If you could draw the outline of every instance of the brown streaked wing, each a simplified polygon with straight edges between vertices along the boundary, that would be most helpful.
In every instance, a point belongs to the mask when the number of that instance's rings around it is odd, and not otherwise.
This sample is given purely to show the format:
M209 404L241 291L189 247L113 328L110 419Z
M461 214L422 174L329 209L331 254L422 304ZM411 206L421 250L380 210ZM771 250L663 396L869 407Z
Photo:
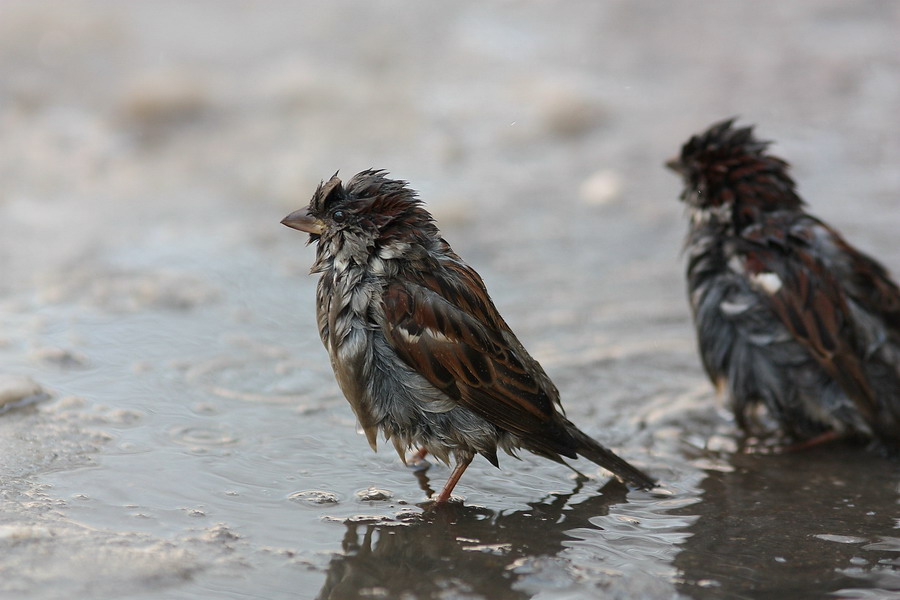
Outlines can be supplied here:
M852 277L854 285L849 292L855 301L868 310L880 316L893 334L900 339L900 289L890 278L887 269L876 260L861 252L845 241L842 237L827 226L822 224L829 231L836 246L851 257L851 262L853 266Z
M453 399L503 429L522 436L542 432L554 414L552 401L544 389L506 345L500 332L493 325L497 320L489 320L489 325L450 302L435 290L413 283L394 282L386 288L383 298L386 320L384 331L386 338L404 362Z
M854 402L865 420L876 429L877 404L872 388L863 368L862 359L857 353L851 314L843 290L831 272L804 247L794 244L789 251L781 249L776 251L774 246L745 253L745 264L752 265L751 272L777 274L782 283L776 292L767 294L775 312L794 337L804 345L818 362Z

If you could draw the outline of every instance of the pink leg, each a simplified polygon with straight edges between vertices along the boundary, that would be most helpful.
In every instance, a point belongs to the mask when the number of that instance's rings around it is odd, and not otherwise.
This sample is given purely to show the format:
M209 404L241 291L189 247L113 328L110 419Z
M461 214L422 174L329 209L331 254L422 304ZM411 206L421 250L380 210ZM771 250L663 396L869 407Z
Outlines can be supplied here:
M449 499L453 489L473 459L473 457L469 457L458 461L451 475L440 494L435 501L438 504L444 503Z
M787 452L804 451L819 445L833 441L840 437L836 431L831 430L809 439L789 445L783 450Z
M412 454L406 459L405 464L410 468L416 471L423 471L429 468L430 464L425 458L429 451L423 447Z

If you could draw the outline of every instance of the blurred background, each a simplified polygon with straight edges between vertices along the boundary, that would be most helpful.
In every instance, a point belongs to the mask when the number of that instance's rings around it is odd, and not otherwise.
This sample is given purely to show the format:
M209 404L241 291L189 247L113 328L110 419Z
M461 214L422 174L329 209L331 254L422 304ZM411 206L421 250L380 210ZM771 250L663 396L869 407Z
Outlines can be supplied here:
M686 227L677 178L661 166L689 136L728 116L750 125L788 162L811 211L900 273L900 186L900 4L886 1L723 2L719 1L481 2L81 1L0 1L0 459L2 463L0 595L57 598L79 593L97 597L255 597L575 597L603 590L615 597L739 597L796 591L799 563L804 594L896 589L897 465L862 455L762 460L734 455L736 434L699 368L684 291L681 246ZM389 452L371 453L338 391L314 327L313 250L278 221L306 203L320 180L381 167L418 189L454 249L482 274L501 312L561 389L569 415L586 430L668 483L674 496L664 500L599 490L602 481L577 482L539 459L503 460L501 472L476 461L457 491L467 499L445 522L428 520L417 507L448 473L435 466L421 483ZM759 503L831 517L797 524L796 537L781 538L783 520L757 521ZM761 541L749 551L740 526L750 521ZM412 558L426 562L400 574L387 569ZM710 555L734 568L708 572ZM397 523L405 523L402 544L391 537ZM719 528L737 515L734 533Z

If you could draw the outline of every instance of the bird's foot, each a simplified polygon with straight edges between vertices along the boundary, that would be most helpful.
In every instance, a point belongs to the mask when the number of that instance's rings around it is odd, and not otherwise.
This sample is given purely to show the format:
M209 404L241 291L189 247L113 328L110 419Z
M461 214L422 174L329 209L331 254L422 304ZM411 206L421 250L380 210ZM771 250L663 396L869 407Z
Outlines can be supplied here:
M842 437L838 432L829 431L808 439L799 441L793 441L782 437L766 438L749 437L745 439L741 447L741 451L746 454L785 454L805 451L837 440Z
M788 442L782 438L774 437L759 437L751 436L742 440L739 447L741 453L745 454L760 455L771 455L783 453L788 446Z
M425 458L428 453L427 449L421 448L408 458L406 460L407 467L415 471L423 471L428 469L432 464Z
M445 503L451 499L452 492L459 480L471 462L473 458L472 456L466 456L458 459L449 479L440 493L434 500L435 505L440 505Z
M805 451L823 444L829 443L838 439L841 437L837 432L832 430L818 435L812 438L791 444L783 448L782 452L794 452Z

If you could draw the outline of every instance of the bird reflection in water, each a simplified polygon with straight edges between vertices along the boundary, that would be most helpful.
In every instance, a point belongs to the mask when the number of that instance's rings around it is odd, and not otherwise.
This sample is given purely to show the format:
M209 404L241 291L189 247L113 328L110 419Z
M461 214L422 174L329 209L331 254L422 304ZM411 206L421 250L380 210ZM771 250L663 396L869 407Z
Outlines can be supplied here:
M898 564L900 537L897 533L898 472L896 462L851 445L832 444L812 450L773 455L735 454L730 457L731 471L710 471L702 484L703 501L670 514L688 513L700 516L687 530L690 534L674 562L681 574L680 592L694 599L753 598L795 598L799 600L830 597L853 598L896 598L900 587Z
M628 488L613 479L597 493L576 504L568 504L588 480L578 477L572 493L553 494L544 500L529 504L529 509L512 512L498 512L484 507L452 502L415 514L410 521L381 521L374 523L345 522L347 530L342 543L342 553L334 557L329 565L326 581L317 598L321 600L332 600L365 596L389 598L415 597L420 598L440 597L453 592L499 600L531 598L532 594L516 585L521 578L540 568L537 562L542 558L550 559L564 549L566 541L573 539L567 532L577 528L597 528L590 519L608 514L611 506L625 502ZM427 478L420 479L427 488Z

